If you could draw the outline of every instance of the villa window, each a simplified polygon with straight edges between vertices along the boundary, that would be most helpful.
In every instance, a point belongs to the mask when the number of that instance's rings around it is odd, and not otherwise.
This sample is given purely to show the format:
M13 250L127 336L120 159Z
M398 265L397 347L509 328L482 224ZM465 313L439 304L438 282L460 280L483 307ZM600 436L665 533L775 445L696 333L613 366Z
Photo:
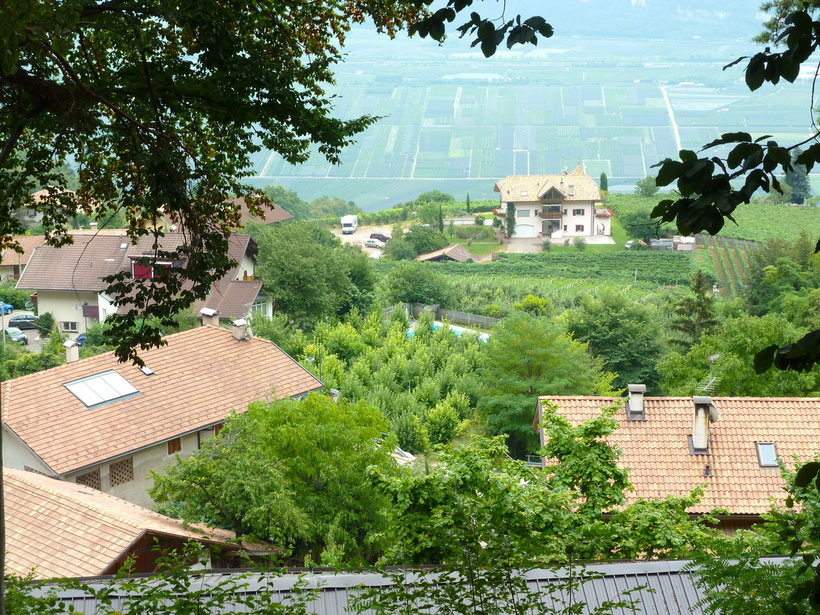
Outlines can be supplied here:
M575 227L575 231L578 232L584 232L584 225L576 225Z
M576 216L583 216L584 214L584 209L573 209L573 215Z
M520 209L516 211L517 217L529 217L531 212L527 209Z

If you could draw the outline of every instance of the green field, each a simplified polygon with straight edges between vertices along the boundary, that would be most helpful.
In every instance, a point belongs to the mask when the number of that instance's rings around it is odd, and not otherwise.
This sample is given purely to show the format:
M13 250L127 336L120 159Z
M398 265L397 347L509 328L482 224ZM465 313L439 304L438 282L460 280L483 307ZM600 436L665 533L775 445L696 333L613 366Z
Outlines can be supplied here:
M720 233L721 236L764 242L779 237L790 239L795 239L803 232L807 232L811 236L820 236L820 207L805 206L773 205L758 203L753 203L748 205L742 205L737 208L734 215L737 225L728 220Z
M307 200L326 194L353 200L367 210L384 209L434 187L462 198L467 191L475 198L492 198L494 181L506 175L552 173L581 164L594 179L605 171L612 191L629 190L634 181L652 173L652 165L666 157L675 156L679 147L696 149L723 132L742 129L757 135L770 134L785 141L802 137L807 129L805 108L811 85L804 82L750 94L736 72L722 70L723 63L746 50L739 42L713 49L692 43L654 41L649 52L637 50L622 41L580 38L551 43L558 46L547 60L538 50L483 59L478 52L463 48L432 50L397 41L387 45L363 45L337 72L335 112L342 120L369 114L381 117L342 152L341 164L331 165L316 151L305 164L293 166L267 150L255 155L252 182L260 187L274 182L296 190ZM643 53L641 64L635 64L635 53Z

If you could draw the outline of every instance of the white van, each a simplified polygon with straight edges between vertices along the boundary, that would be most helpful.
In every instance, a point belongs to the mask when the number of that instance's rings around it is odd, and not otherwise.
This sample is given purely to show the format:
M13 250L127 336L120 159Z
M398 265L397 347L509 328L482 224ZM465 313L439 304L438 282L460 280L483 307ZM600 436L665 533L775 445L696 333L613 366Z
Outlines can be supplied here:
M342 231L343 234L351 234L355 232L358 226L358 222L357 215L347 215L341 217L341 221Z

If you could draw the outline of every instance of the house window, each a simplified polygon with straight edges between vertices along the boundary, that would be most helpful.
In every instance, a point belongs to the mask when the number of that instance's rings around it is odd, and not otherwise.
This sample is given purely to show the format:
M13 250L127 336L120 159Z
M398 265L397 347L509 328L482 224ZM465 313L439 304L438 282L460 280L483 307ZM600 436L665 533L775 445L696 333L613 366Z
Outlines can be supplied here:
M60 324L62 331L67 332L78 332L78 322L62 321Z
M109 477L111 488L130 481L134 479L133 464L133 459L129 457L130 458L109 464Z
M578 232L584 232L584 225L576 225L575 227L575 231Z
M573 209L573 215L578 216L583 216L584 214L584 209Z
M778 467L777 455L774 442L756 442L758 459L760 467Z
M145 265L137 263L132 263L132 276L134 280L141 279L153 279L153 268L149 265Z
M515 213L517 213L517 217L529 217L531 212L527 209L520 209Z
M101 481L99 469L77 476L75 480L77 484L83 485L97 490L101 490Z
M168 441L167 445L168 455L171 455L181 451L181 438L175 438Z
M528 191L521 191L521 196L523 197L528 196Z
M568 195L570 196L574 196L574 185L569 185L568 191Z
M563 225L563 231L565 231L566 233L567 229L567 225Z
M568 215L568 209L564 209L563 211L563 215Z

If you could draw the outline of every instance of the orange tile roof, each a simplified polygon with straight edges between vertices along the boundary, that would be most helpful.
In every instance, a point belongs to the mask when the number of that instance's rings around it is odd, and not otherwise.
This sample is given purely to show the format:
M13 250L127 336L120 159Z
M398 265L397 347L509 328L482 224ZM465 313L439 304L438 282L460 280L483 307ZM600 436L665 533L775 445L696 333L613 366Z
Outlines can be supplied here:
M107 353L0 383L0 394L3 422L57 474L61 475L219 423L234 410L244 412L250 402L278 397L290 397L320 388L322 383L273 343L260 338L238 342L228 329L205 326L165 337L168 345L140 352L141 356L155 375L147 376L134 365L119 363L113 353ZM90 409L62 385L69 382L114 369L140 392L136 395Z
M21 246L23 253L21 254L9 248L5 249L0 252L0 265L26 265L36 247L44 245L45 239L45 235L24 235L11 238Z
M777 454L788 466L792 466L792 455L806 461L820 451L820 398L747 398L713 397L712 402L720 414L719 420L711 424L708 455L691 455L687 437L692 434L694 411L693 398L644 397L645 421L627 421L625 411L622 407L615 416L621 426L609 437L609 442L622 450L619 466L630 468L630 479L636 490L628 495L628 502L640 498L663 498L670 494L684 495L697 485L706 484L704 499L689 511L695 513L703 513L718 507L728 509L732 515L758 515L769 511L771 498L784 500L783 481L777 468L760 468L755 442L774 442ZM603 406L617 404L622 406L624 400L601 397L551 396L539 398L539 402L551 401L557 405L559 414L576 424L597 416ZM713 477L704 477L704 469L708 463Z
M35 568L35 577L43 578L92 576L101 574L129 550L132 544L146 534L221 543L235 539L233 532L194 524L187 525L116 497L82 485L29 472L4 468L4 480L7 568L22 577Z

